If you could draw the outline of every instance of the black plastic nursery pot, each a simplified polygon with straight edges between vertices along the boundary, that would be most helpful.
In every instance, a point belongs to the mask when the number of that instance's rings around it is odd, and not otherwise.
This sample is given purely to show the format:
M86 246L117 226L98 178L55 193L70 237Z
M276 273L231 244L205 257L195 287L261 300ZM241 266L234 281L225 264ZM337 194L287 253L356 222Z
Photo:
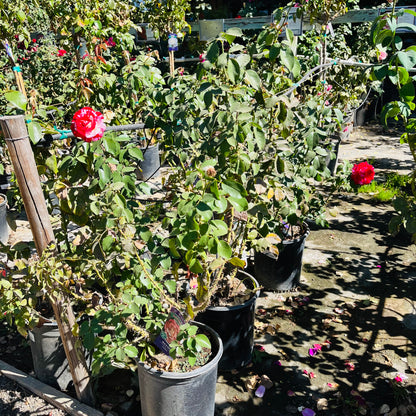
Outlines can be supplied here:
M193 322L210 334L213 357L207 364L195 370L183 373L173 372L167 372L155 369L141 362L138 363L138 370L141 405L142 416L213 416L215 411L215 394L218 368L218 364L223 352L223 344L218 334L208 326L197 322Z
M280 251L278 256L269 251L263 252L255 252L254 259L254 270L255 276L258 281L266 290L287 291L293 290L299 285L301 273L303 253L306 239L310 232L308 228L303 235L293 240L283 240L283 247Z
M29 338L34 368L36 378L48 385L58 388L62 390L67 390L69 385L72 381L72 377L66 357L59 330L56 322L48 322L39 327L35 328L29 332Z
M0 194L0 241L4 244L6 244L8 240L9 232L7 221L7 199L6 195L2 194Z
M328 150L327 148L328 153L325 160L327 168L328 168L332 176L335 174L338 161L339 152L339 148L341 140L342 139L338 136L334 136L331 140L329 146Z
M227 307L221 306L211 306L196 316L196 320L204 323L212 328L218 333L222 340L224 347L224 352L219 364L220 370L228 370L237 369L243 367L251 362L254 343L254 328L255 308L256 300L260 293L258 289L250 299L240 305ZM236 277L243 281L251 289L259 288L259 284L253 276L241 270Z
M140 169L138 173L138 178L145 181L152 178L157 178L160 174L160 166L159 145L157 142L156 144L142 149L143 156L143 160L139 162Z

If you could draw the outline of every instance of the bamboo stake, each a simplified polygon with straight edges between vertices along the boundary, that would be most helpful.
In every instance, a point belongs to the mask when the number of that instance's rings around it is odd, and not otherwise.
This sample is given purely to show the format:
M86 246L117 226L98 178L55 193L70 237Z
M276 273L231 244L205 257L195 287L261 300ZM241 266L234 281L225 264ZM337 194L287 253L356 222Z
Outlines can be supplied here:
M10 45L7 40L2 41L2 43L6 51L6 53L13 67L13 72L15 76L17 86L20 92L27 98L27 94L26 93L22 74L20 66L15 62L13 54Z
M24 117L22 114L17 116L10 116L0 117L0 124L9 152L31 229L39 257L48 244L54 241L54 236L47 209L33 153L31 147ZM93 405L94 399L84 354L79 348L78 338L73 335L72 330L76 322L72 307L65 295L56 296L50 292L49 296L58 326L75 387L77 398L84 403Z

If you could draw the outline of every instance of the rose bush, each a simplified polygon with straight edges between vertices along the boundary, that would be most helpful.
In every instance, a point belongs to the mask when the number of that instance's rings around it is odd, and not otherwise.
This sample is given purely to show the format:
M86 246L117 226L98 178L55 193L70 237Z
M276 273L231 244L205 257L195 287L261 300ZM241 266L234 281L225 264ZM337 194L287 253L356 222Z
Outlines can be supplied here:
M86 142L96 141L100 139L103 135L105 131L104 117L100 112L96 111L89 107L84 107L76 112L73 117L71 124L71 129L73 133L76 137L80 138Z
M366 161L358 164L355 164L352 169L351 178L353 182L357 185L363 185L370 184L371 182L374 178L375 174L374 167L367 162Z

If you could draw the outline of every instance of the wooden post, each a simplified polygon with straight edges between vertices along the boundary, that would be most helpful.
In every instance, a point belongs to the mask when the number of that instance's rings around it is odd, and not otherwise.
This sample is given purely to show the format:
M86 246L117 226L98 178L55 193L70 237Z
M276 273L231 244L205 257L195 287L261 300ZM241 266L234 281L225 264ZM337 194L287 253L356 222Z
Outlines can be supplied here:
M48 244L54 241L54 236L47 209L32 149L30 143L24 115L0 117L0 124L9 152L30 225L38 255L40 256ZM49 294L51 305L53 309L69 365L78 399L87 404L92 405L94 401L91 385L84 354L78 347L79 343L71 330L76 321L71 304L64 294L58 297Z

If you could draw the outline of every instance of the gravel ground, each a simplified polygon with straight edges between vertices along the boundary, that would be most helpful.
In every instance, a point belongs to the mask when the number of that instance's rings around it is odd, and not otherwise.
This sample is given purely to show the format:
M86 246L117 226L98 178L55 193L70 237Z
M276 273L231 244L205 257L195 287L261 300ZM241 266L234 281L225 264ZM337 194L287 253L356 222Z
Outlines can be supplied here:
M0 415L5 416L63 416L68 414L45 402L43 399L22 388L16 383L1 374L0 379Z

